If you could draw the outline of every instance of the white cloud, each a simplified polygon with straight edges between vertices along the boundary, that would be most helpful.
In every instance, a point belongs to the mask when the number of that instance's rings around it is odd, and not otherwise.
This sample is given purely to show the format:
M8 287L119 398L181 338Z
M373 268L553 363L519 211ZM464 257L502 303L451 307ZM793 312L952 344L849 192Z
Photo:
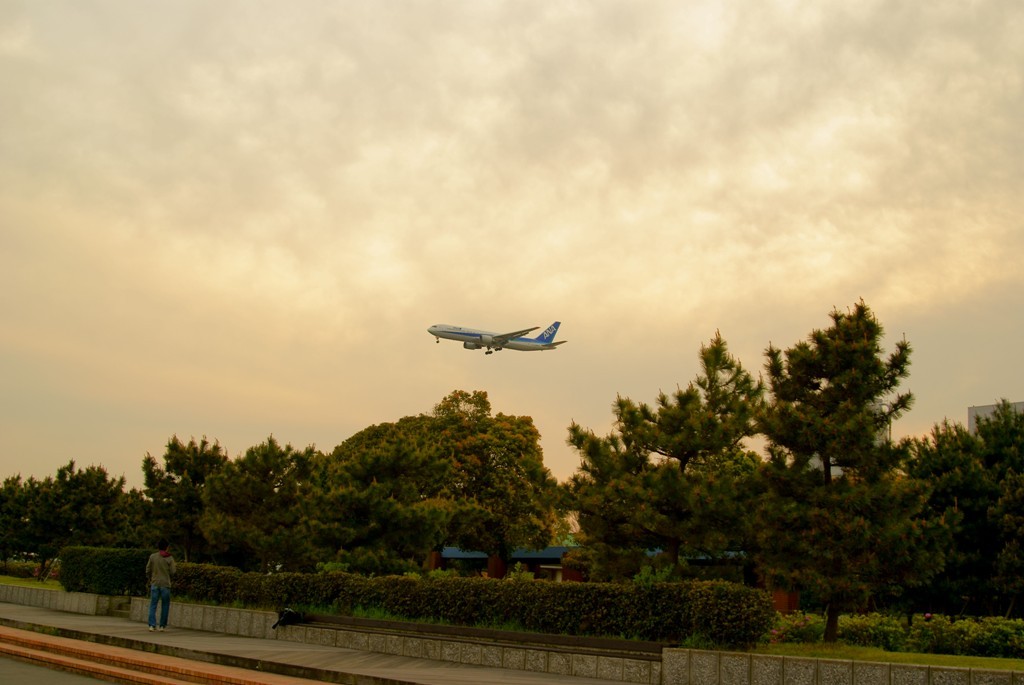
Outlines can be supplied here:
M1021 131L1024 10L1015 2L863 3L647 3L641 8L611 3L304 3L300 8L246 3L160 5L112 0L86 7L74 2L26 4L0 10L0 94L10 106L0 109L0 288L8 324L0 341L0 365L33 368L0 396L5 408L45 387L65 413L92 404L86 437L122 431L131 459L160 448L171 432L208 434L243 450L271 433L327 448L367 424L425 410L454 388L489 390L497 411L534 413L550 456L567 469L563 432L570 419L603 425L617 391L650 401L659 388L690 381L699 345L720 327L753 368L768 340L787 346L825 323L828 310L866 298L890 328L923 316L917 348L943 345L965 302L985 302L998 312L1003 290L1018 291L1024 135ZM551 356L488 358L432 344L424 329L437 321L492 326L544 325L560 317L570 343ZM5 425L0 460L31 447L64 457L81 448ZM1020 393L993 364L976 370L999 396ZM117 422L118 397L141 397L131 408L142 433ZM25 408L24 426L43 425Z

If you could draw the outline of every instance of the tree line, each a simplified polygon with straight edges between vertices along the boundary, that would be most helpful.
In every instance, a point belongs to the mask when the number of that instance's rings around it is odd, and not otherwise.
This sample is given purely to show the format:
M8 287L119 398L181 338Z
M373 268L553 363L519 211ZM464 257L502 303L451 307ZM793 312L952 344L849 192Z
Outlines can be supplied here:
M327 453L280 444L273 436L232 461L217 441L169 439L161 462L148 453L143 460L144 488L124 491L125 478L111 478L101 466L78 468L73 460L46 479L7 477L0 492L0 555L4 560L29 555L45 567L62 547L72 545L150 547L159 536L169 539L183 560L219 563L257 571L305 571L324 567L366 573L398 573L421 569L426 556L448 544L506 557L517 547L544 548L560 526L555 507L559 486L543 463L538 433L530 417L493 414L486 392L454 391L428 413L368 427Z
M899 387L909 372L911 347L904 339L887 355L880 346L884 329L863 301L847 311L833 310L830 326L784 350L768 345L763 376L755 379L730 353L720 334L700 349L701 373L684 389L660 394L654 406L619 397L614 404L615 430L603 438L575 424L570 427L570 442L581 453L581 466L566 486L579 519L580 562L594 578L613 580L654 567L658 577L673 577L698 562L744 563L748 579L777 589L801 591L826 612L825 640L835 640L840 613L870 608L980 615L1012 614L1024 581L1024 476L1024 417L1005 400L971 432L945 419L929 436L892 441L890 424L912 406L913 396ZM755 436L766 441L763 456L745 446Z
M430 553L448 545L507 558L516 547L541 548L565 538L571 523L576 549L566 561L594 580L685 578L701 565L739 565L747 582L801 592L826 610L826 638L834 638L840 613L869 607L974 614L1014 613L1024 576L1024 418L1005 401L971 433L958 423L943 421L928 436L892 441L890 424L912 406L913 396L899 388L909 372L911 346L900 340L887 355L882 348L883 328L863 301L844 311L831 311L831 324L784 350L768 345L761 376L747 372L718 333L699 350L700 374L685 388L659 394L653 406L620 396L613 402L614 430L603 437L573 422L567 439L580 455L580 468L566 483L558 484L545 466L532 418L493 413L486 392L456 390L430 412L368 427L327 453L280 444L272 437L232 461L217 442L169 439L161 463L148 453L143 460L144 488L125 491L123 478L110 478L102 467L78 468L73 461L45 479L8 477L0 490L0 554L5 559L30 555L44 565L65 545L149 546L156 536L168 537L186 561L211 561L263 572L333 568L365 573L397 573L421 569ZM755 438L764 441L763 453L749 447Z

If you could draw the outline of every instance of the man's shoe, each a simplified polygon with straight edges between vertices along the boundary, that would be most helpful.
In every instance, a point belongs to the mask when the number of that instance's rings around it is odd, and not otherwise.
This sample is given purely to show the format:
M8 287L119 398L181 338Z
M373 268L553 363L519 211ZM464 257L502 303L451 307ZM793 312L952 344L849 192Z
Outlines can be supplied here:
M151 625L151 626L148 627L148 629L150 632L154 632L155 631L155 627Z
M158 628L159 633L160 632L164 632L165 628L165 627L162 626Z

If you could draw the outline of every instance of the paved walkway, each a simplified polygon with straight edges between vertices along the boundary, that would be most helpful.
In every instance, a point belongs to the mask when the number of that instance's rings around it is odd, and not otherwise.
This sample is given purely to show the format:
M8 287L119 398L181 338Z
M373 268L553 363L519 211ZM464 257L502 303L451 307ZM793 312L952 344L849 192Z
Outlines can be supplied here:
M242 637L201 631L170 628L165 632L150 633L145 624L118 617L81 615L0 602L0 624L12 628L35 629L118 648L127 648L174 657L265 671L280 671L289 675L341 683L356 683L368 685L538 685L546 683L564 683L568 685L609 685L610 681L485 667L267 639Z
M26 683L31 683L35 685L95 685L99 682L96 678L72 673L57 671L41 666L27 664L7 658L0 658L0 682L15 685Z

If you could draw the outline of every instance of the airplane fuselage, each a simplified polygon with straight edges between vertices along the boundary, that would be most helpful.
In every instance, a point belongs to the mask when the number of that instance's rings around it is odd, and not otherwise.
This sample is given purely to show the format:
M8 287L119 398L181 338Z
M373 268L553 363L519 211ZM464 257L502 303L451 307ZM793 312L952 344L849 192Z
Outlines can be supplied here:
M522 330L508 334L504 334L483 330L444 324L438 324L431 326L426 330L438 339L446 339L462 342L465 349L487 349L487 354L504 349L509 349L523 351L536 351L554 349L565 341L553 342L553 338L558 326L557 322L537 338L524 337L525 333L536 330L536 327Z

